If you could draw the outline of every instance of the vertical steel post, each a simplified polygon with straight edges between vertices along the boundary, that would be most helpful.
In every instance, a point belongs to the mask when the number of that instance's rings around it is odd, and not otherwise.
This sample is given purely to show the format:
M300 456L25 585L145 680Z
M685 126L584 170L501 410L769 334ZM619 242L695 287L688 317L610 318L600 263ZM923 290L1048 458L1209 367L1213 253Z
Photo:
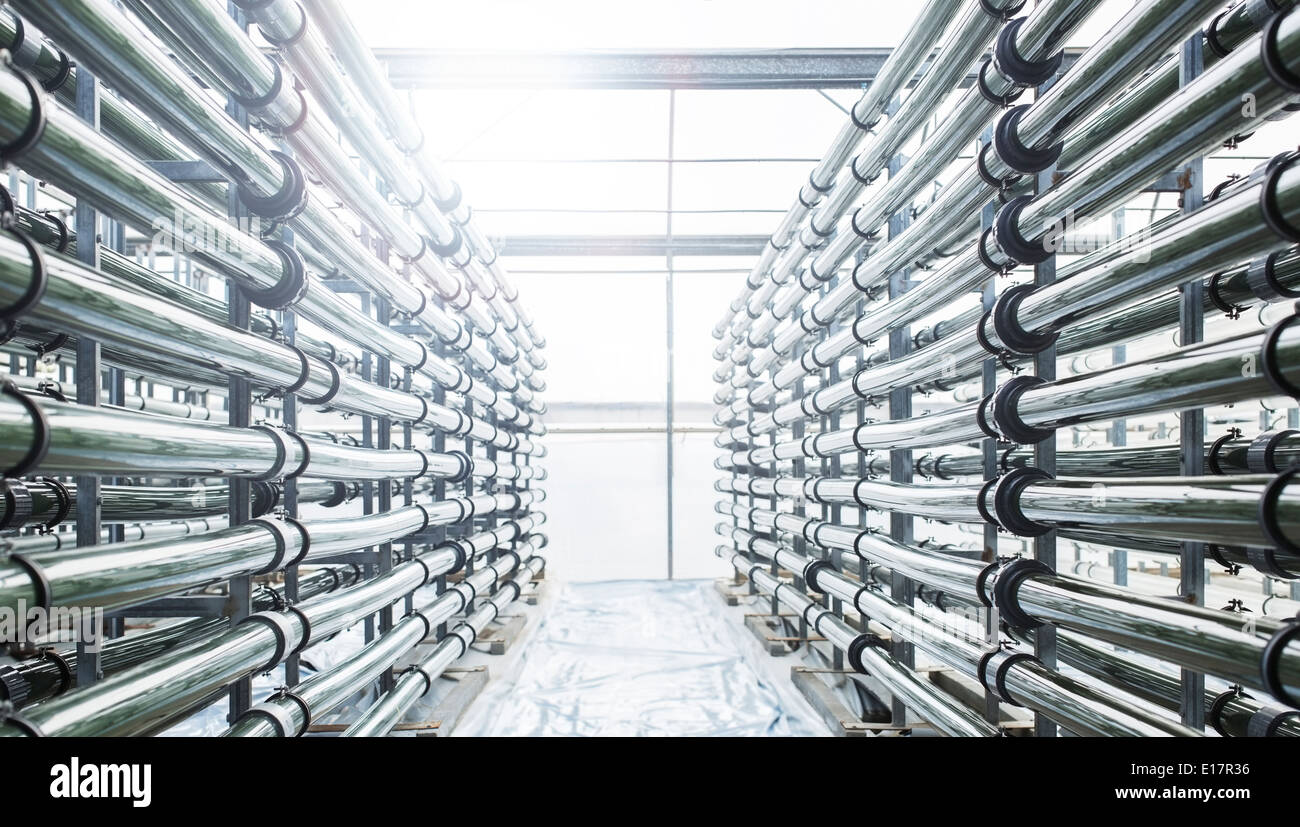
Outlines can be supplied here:
M1205 421L1203 408L1184 410L1180 415L1180 468L1182 476L1200 476L1204 474L1204 441ZM1180 286L1179 315L1179 344L1184 347L1202 341L1204 334L1204 284L1198 277ZM1204 605L1205 549L1203 542L1182 542L1180 546L1180 594L1194 605ZM1180 670L1180 716L1184 725L1203 731L1205 723L1204 690L1204 675L1184 668ZM1183 43L1180 53L1179 74L1180 87L1186 85L1204 71L1203 39L1199 31ZM1198 157L1190 161L1186 168L1186 185L1181 196L1181 211L1187 213L1196 210L1203 204L1204 160Z
M414 478L408 477L403 480L402 486L403 506L411 506L414 501ZM408 420L402 425L402 447L408 451L414 447L412 423ZM410 367L403 367L401 386L406 393L411 393L413 372ZM402 561L409 561L413 556L413 541L408 537L403 544ZM409 614L414 611L414 594L408 594L405 599L404 606L404 613Z
M1116 548L1110 551L1114 585L1124 586L1128 584L1128 565L1127 550ZM1111 447L1124 447L1127 443L1127 426L1126 419L1121 417L1112 421L1109 435ZM1119 241L1126 233L1125 210L1121 208L1114 212L1112 222L1114 240ZM1111 350L1112 365L1122 365L1127 359L1126 345L1114 345ZM1077 546L1074 557L1078 557Z
M375 513L376 499L376 482L370 479L362 481L362 513L367 515ZM375 426L375 417L365 415L361 416L362 429L362 447L371 450L376 449ZM369 546L364 549L363 577L368 580L376 575L376 564L380 555L379 549L374 546ZM362 352L361 364L362 380L369 383L375 380L375 357L368 349ZM371 615L364 620L364 638L367 644L376 639L376 615ZM361 311L369 317L372 309L370 292L359 292ZM363 224L361 228L361 241L364 246L370 248L370 238L367 227ZM379 485L386 485L388 481L380 481Z
M500 461L499 452L495 446L489 442L485 446L484 451L488 460L494 463ZM482 517L482 525L485 531L496 528L497 519L495 511ZM485 552L484 558L487 565L491 565L496 559L497 554L495 546ZM484 407L482 418L495 426L494 409ZM492 493L502 484L500 479L495 479L484 489L488 493ZM494 594L498 585L495 581L489 588L489 594Z
M1057 630L1052 624L1045 624L1034 631L1034 653L1047 668L1057 669ZM1057 469L1057 437L1054 431L1050 436L1036 443L1033 448L1035 466L1054 477ZM1033 558L1055 571L1057 564L1057 537L1054 529L1033 540ZM1057 378L1057 352L1054 344L1034 355L1034 375L1050 382ZM1056 279L1056 261L1054 256L1034 266L1034 287L1039 288L1052 284ZM1034 717L1035 736L1040 737L1056 737L1057 725L1047 716L1036 713ZM1057 165L1053 164L1035 175L1035 193L1043 193L1051 188ZM1055 83L1053 77L1038 87L1037 94L1040 96Z
M78 475L75 479L78 490L76 505L77 547L96 545L100 542L101 520L100 493L101 479L95 475ZM96 406L100 404L101 384L101 350L99 342L83 337L77 337L75 371L76 401L83 405ZM78 198L74 215L76 237L83 241L77 245L76 257L89 267L99 268L98 212L91 206ZM75 105L76 114L97 130L100 122L99 85L95 77L83 69L78 69ZM84 639L77 642L77 686L86 686L95 682L101 675L99 647L86 647Z
M987 437L980 441L982 460L983 479L986 483L999 476L998 450L998 439ZM981 368L981 396L987 400L995 391L997 383L997 358L990 356L983 360ZM999 544L998 527L989 521L983 527L983 549L981 560L989 564L998 558ZM981 291L982 308L986 313L992 310L996 299L997 274L991 272ZM999 698L985 687L984 692L984 717L995 725L999 719ZM990 201L981 211L981 230L986 231L993 226L997 205L997 201ZM993 636L1000 634L995 612L988 612L986 616L986 634ZM992 129L986 129L980 136L981 147L992 141Z
M233 427L247 428L252 422L252 402L250 385L247 379L231 373L228 382L228 424ZM229 495L228 507L229 525L233 527L248 522L251 518L250 482L242 476L228 476L227 480ZM251 614L251 577L241 576L229 580L226 613L235 625ZM247 295L232 283L226 282L227 322L238 329L249 329L251 307ZM229 721L233 723L251 707L251 677L244 677L232 683L229 689ZM232 183L228 188L228 216L235 224L250 214L239 199L237 186ZM225 109L242 128L247 129L249 125L248 113L238 101L229 97ZM228 4L228 12L240 27L246 30L247 24L243 12L232 2Z
M866 400L858 395L854 407L854 425L860 424L866 420ZM860 346L854 349L854 370L855 374L866 366L866 346ZM858 579L865 585L868 581L869 566L865 558L858 557ZM856 510L856 525L864 531L868 525L866 510L858 506ZM865 311L867 304L865 296L859 298L855 304L853 318L860 318ZM837 475L842 472L842 459L837 454L831 467ZM865 477L863 465L864 456L860 451L857 455L859 477ZM863 248L856 253L854 259L856 265L865 260L868 252ZM835 668L843 669L843 655L837 650L835 657ZM860 632L866 630L866 618L859 617ZM839 373L838 362L832 369L831 376L838 378ZM840 511L832 510L832 514L842 513L842 508L835 506Z
M108 374L109 396L108 401L110 405L124 406L126 397L126 373L119 367L110 367L106 370ZM107 226L107 245L117 253L125 253L125 226L122 222L105 218ZM121 637L125 632L125 616L117 615L106 620L105 636L109 638ZM125 538L125 526L119 522L108 526L108 538L111 543L123 542ZM28 178L29 203L34 209L35 201L35 180ZM126 478L116 476L109 479L110 484L123 484ZM31 372L35 375L35 358L32 359ZM137 393L140 391L137 380Z
M377 418L377 442L380 450L390 450L392 441L391 416L383 415ZM376 361L375 384L386 389L390 388L391 372L391 361L386 355L379 355ZM386 512L392 509L392 480L380 480L376 506L379 512ZM393 569L393 543L387 542L378 547L378 573L382 576ZM375 299L377 321L386 328L391 322L391 309L388 301L380 297ZM393 626L393 608L391 603L379 612L379 635L387 634ZM391 690L394 683L392 671L386 670L380 674L380 686L383 693ZM387 259L387 246L381 239L378 243L378 254L382 261Z
M674 350L674 275L673 240L673 197L675 122L675 89L669 89L666 201L666 263L665 286L666 314L666 351L667 369L666 392L666 493L667 579L672 580L674 576L674 418L675 393Z
M286 430L296 431L298 427L299 411L298 393L287 393L282 396L283 411L281 416ZM286 516L297 519L298 515L298 502L297 479L291 478L283 481L283 508ZM299 582L298 565L286 567L285 574L284 593L286 601L291 604L297 602ZM297 316L291 309L282 312L280 323L285 342L293 347L296 343ZM300 661L299 654L293 653L285 660L286 676L286 684L292 687L300 681ZM285 238L287 242L292 243L292 236Z
M807 472L807 460L802 454L792 461L792 475L797 479L803 479ZM801 555L807 555L809 551L807 542L803 536L795 534L792 540L792 546L795 552ZM792 424L792 438L802 441L806 433L805 419L801 417ZM797 624L797 636L803 641L808 637L808 627L805 615L800 615ZM792 513L801 517L805 516L806 511L802 494L793 500ZM793 388L793 399L801 399L805 391L805 378L801 374ZM798 592L807 594L807 587L800 571L794 572L793 585ZM799 361L805 348L802 343L791 352L791 361Z
M233 427L247 428L251 423L251 391L247 380L231 374L228 384L228 423ZM248 522L251 518L250 485L246 478L238 476L226 477L230 492L228 508L229 525L234 526ZM230 579L227 612L233 623L238 623L251 613L251 578L246 575ZM231 286L227 288L228 322L233 326L244 330L249 327L250 305L247 296L237 287ZM232 684L230 690L230 721L234 723L251 705L251 678L245 677ZM231 199L238 199L232 193Z
M837 452L829 460L822 458L819 463L820 471L823 477L839 478L842 473L842 457ZM830 416L821 416L819 422L822 432L840 429L843 417L842 408L837 408ZM828 387L838 382L840 377L839 362L837 358L829 367L821 371L822 387ZM823 504L820 509L821 519L838 525L842 516L842 508L838 503L828 507ZM844 669L844 655L840 649L832 647L832 669L837 671ZM828 603L824 594L822 604L827 606L837 614L843 616L844 609L843 602L837 597L831 598ZM837 569L843 569L843 555L840 549L832 549L829 555L832 565ZM822 286L821 295L827 293L827 286ZM819 557L824 554L819 549Z
M890 450L890 481L896 483L909 484L913 481L912 453L910 449ZM888 415L891 420L904 420L912 417L912 388L908 386L890 390ZM914 519L912 515L897 511L890 511L890 538L900 543L910 546L914 541ZM902 359L911 349L910 326L891 326L888 335L888 353L891 361ZM914 603L914 583L899 573L894 573L891 578L890 595L895 600L909 606ZM901 268L889 274L888 297L892 300L902 296L910 287L910 268ZM894 657L909 669L914 663L914 647L900 637L894 640L891 647ZM888 237L892 239L902 233L910 223L910 209L906 207L888 218ZM903 702L895 696L892 705L894 725L906 724L906 708ZM887 173L891 178L901 170L908 158L900 153L890 158L887 164ZM895 97L885 112L891 117L901 105L901 98Z
M476 522L481 525L481 518L472 517L467 521L459 525L461 536L466 536L474 533ZM463 497L470 497L474 496L475 477L472 471L463 482ZM475 571L474 554L469 554L466 558L463 569L463 576L468 577ZM471 417L477 415L474 401L468 394L464 398L464 412ZM465 455L472 458L474 454L474 442L467 433L463 441L463 450ZM472 599L466 604L465 613L473 612L477 600Z
M447 484L444 478L438 477L433 481L433 502L439 502L447 499ZM434 429L432 437L432 451L442 453L446 451L446 434L440 429ZM448 537L448 528L443 524L434 528L432 537L434 545L446 541ZM433 401L438 404L446 404L446 391L441 385L433 383ZM435 340L432 348L434 355L443 359L448 355L447 349L441 340ZM438 574L434 583L436 593L441 594L446 590L446 574ZM436 638L441 639L447 635L447 625L443 621L435 631Z

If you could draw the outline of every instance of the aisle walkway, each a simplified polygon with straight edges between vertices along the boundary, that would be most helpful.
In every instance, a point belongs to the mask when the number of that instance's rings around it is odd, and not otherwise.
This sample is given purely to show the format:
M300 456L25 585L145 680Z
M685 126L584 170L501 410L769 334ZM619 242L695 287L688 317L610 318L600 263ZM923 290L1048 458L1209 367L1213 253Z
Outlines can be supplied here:
M804 706L787 680L782 686L781 675L790 665L761 662L764 657L733 615L728 617L710 581L616 581L564 585L523 651L512 674L497 674L455 730L456 736L626 736L659 735L765 736L826 735L826 730Z

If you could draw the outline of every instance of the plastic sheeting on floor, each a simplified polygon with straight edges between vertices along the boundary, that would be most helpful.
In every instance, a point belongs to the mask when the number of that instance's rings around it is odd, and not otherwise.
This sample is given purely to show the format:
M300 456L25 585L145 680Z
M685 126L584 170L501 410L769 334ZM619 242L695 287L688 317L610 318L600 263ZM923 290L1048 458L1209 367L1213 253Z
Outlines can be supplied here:
M497 674L452 733L456 736L771 736L827 735L825 728L782 674L791 664L773 666L735 616L728 616L710 581L641 580L565 584L509 674Z

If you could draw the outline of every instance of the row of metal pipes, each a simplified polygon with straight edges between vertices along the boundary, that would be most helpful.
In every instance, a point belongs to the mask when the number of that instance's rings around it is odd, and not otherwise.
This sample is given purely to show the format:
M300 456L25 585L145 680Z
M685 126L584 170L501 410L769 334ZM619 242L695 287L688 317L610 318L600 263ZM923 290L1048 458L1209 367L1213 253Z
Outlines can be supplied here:
M203 0L118 4L103 0L15 3L0 12L0 40L12 57L0 73L0 155L42 190L21 204L17 189L0 206L0 305L12 375L0 384L1 539L0 608L43 610L47 627L0 662L0 735L150 735L183 721L222 694L230 694L229 735L295 737L353 697L371 698L346 735L385 735L542 570L542 480L545 342L456 183L444 172L420 126L338 3L237 2L230 11ZM302 653L361 624L365 642L328 668L300 677ZM67 642L86 612L107 618L97 649ZM265 699L251 695L252 676L283 669L285 687ZM159 251L203 275L183 283L152 265ZM152 619L145 629L123 628L126 617Z
M951 735L995 735L1011 707L1026 707L1042 721L1085 735L1202 735L1198 714L1220 735L1300 735L1300 629L1293 600L1272 601L1268 614L1246 614L1238 597L1222 610L1206 604L1205 595L1242 594L1205 578L1171 601L1155 577L1129 579L1125 554L1139 552L1189 567L1199 559L1270 582L1300 578L1300 489L1294 488L1300 370L1300 329L1288 307L1300 290L1300 155L1290 149L1219 185L1200 202L1200 158L1243 142L1300 107L1300 17L1289 0L1250 0L1224 8L1215 0L1141 0L1066 66L1062 47L1101 4L1087 0L1048 0L1035 4L930 0L849 115L714 330L719 436L721 555L773 606L793 611L801 635L825 638L828 657L868 676L893 704L895 724L918 720ZM1151 187L1181 190L1183 207L1134 232L1111 232L1111 215ZM1291 410L1284 426L1234 427L1217 440L1189 412L1257 402L1266 410ZM1055 552L1058 537L1112 554L1113 584L1070 573ZM1183 444L1127 445L1125 422L1167 421L1181 418ZM950 694L918 667L921 660L956 672L985 696L982 708ZM1111 436L1106 448L1058 448L1058 435L1085 425ZM1188 674L1205 675L1213 686L1189 692Z

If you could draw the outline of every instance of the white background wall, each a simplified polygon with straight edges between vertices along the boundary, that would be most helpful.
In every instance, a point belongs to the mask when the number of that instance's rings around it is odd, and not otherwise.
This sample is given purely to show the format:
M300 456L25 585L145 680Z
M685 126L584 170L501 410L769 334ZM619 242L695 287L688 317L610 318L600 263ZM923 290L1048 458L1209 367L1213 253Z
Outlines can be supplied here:
M548 471L545 531L552 542L546 554L566 580L667 577L667 443L663 432L639 434L597 433L552 433L543 438L550 454L541 461ZM664 275L616 273L518 276L516 280L547 338L547 402L559 409L567 402L608 403L637 401L652 413L646 427L663 427L667 387L666 318ZM674 577L723 576L726 567L712 554L716 543L713 481L719 476L712 464L718 452L710 432L674 436ZM713 390L712 323L739 286L741 275L678 275L673 316L677 332L676 385L678 402L708 403ZM549 418L553 427L599 427L599 422L561 422L559 415Z
M551 542L544 555L556 568L557 575L571 581L666 577L667 569L666 496L665 487L666 445L662 434L623 434L601 435L556 434L547 438L550 454L545 461L550 477L544 484L549 497L542 507L549 519L544 529ZM725 576L727 567L712 552L719 541L712 528L721 518L712 508L717 497L711 486L717 474L711 464L716 452L710 435L689 434L675 438L674 577L682 578Z

